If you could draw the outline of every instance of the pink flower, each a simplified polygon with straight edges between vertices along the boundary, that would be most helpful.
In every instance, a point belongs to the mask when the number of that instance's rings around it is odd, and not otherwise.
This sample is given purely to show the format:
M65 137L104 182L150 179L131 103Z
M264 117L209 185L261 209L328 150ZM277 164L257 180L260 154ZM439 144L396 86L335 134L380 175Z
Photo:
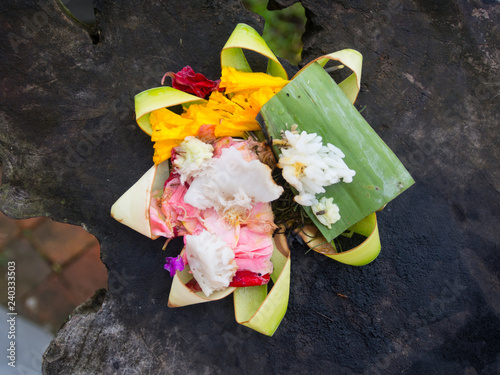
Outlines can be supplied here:
M210 144L214 143L216 139L215 134L216 125L212 124L203 124L205 125L201 125L198 131L197 137L206 143L210 143Z
M171 211L175 212L176 220L182 222L190 219L191 218L198 217L200 213L200 210L192 206L184 201L184 197L188 189L186 185L180 183L180 178L176 177L166 186L162 200L162 211L166 212Z
M178 166L174 162L174 169L165 183L162 197L152 199L151 215L154 231L168 237L183 236L187 247L186 238L191 238L192 250L198 254L200 261L205 261L207 244L199 239L202 234L216 240L219 248L223 247L234 256L233 266L240 273L235 283L240 286L259 285L268 281L273 269L271 258L274 249L272 235L276 227L270 202L274 196L279 196L282 190L273 181L267 166L262 165L253 149L257 143L251 140L244 141L225 136L214 143L212 156L215 160L200 175L195 177L188 183L182 181ZM184 253L183 264L188 264L188 258ZM268 184L264 186L258 185L263 179ZM181 156L174 150L173 158Z
M271 236L277 227L274 221L274 216L271 205L269 203L265 203L259 202L254 205L249 214L247 218L239 224L244 225L249 229L254 232L265 234Z
M241 227L238 244L234 249L236 262L239 270L246 270L262 274L272 273L273 266L270 260L273 250L273 244L272 237L268 235L251 231L248 227Z
M237 245L239 236L240 228L239 224L235 225L228 222L221 216L213 208L209 208L202 211L202 216L201 221L205 229L221 238L233 249Z
M200 210L183 201L188 188L185 184L180 184L180 180L178 176L177 179L173 180L177 187L170 196L162 205L162 211L171 211L175 213L177 223L176 227L177 227L176 235L180 236L188 234L194 234L203 228L199 222ZM171 193L167 193L168 196Z
M150 218L150 223L151 227L152 237L153 238L163 237L170 238L174 237L174 229L172 225L172 218L167 219L163 213L160 208L160 199L154 197L151 199L150 212L149 210Z
M190 205L184 201L184 196L188 188L185 184L181 184L179 175L173 172L166 181L164 185L164 190L161 199L155 198L152 199L150 209L150 221L153 234L159 236L170 238L199 232L203 228L199 220L200 214L200 210Z

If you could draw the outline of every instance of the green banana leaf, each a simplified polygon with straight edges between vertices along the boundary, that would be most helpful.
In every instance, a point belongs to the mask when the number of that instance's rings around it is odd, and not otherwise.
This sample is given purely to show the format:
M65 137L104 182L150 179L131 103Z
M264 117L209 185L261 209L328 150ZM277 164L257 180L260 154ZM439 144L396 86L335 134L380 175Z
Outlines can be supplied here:
M297 124L299 132L315 133L321 136L324 144L330 143L340 148L345 154L344 160L349 168L355 170L356 174L350 184L342 182L326 187L326 193L316 195L318 199L323 196L333 197L335 203L339 206L341 218L329 229L318 221L310 207L303 207L327 241L331 241L344 231L372 213L380 209L415 182L397 157L364 119L339 87L324 69L317 63L313 63L304 69L286 86L263 106L261 111L269 136L279 140L281 130L290 129L292 125ZM276 146L274 152L279 156L279 150Z

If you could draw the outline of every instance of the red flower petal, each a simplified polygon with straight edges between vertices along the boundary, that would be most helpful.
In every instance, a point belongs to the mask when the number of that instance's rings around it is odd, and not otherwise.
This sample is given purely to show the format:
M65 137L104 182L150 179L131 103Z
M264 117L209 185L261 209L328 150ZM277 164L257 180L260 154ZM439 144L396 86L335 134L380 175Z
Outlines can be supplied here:
M270 274L261 275L254 272L249 271L245 270L240 270L242 271L237 271L231 282L228 286L235 287L245 287L263 285L268 283L270 279Z
M187 66L177 73L167 72L163 77L161 83L163 84L166 77L172 77L172 87L179 90L198 96L205 99L210 93L219 89L220 80L214 81L207 79L202 73L195 73L193 69L189 66Z

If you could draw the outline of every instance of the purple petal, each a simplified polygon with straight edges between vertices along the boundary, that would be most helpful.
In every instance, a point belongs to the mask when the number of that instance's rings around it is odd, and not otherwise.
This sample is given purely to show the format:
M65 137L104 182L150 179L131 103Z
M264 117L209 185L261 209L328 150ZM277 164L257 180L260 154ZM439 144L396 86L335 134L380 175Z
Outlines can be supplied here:
M164 266L165 270L169 271L171 277L175 276L176 270L181 271L185 268L184 263L182 258L180 255L176 257L166 257L166 263Z

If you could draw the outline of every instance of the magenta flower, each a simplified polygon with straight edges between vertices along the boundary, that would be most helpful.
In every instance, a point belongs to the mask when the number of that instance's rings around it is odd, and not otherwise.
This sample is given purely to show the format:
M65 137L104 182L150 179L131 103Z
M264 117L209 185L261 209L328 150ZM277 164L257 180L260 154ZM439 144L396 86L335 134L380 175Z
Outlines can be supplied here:
M177 73L167 72L163 77L161 82L162 86L167 76L172 78L172 87L179 90L198 96L201 98L205 98L213 91L218 91L220 80L214 81L207 79L202 73L195 73L190 66L187 66Z
M176 257L166 257L166 264L164 265L164 269L170 272L170 277L174 277L177 270L182 271L183 270L185 266L182 258L180 255Z

